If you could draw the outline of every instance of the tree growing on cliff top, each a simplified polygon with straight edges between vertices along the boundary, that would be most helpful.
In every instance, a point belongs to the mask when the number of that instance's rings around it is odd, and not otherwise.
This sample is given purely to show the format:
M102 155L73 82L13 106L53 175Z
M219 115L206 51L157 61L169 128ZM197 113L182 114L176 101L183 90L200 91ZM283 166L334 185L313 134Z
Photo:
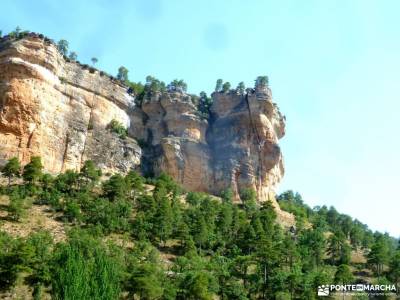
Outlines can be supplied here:
M225 93L227 93L230 89L231 88L231 84L229 82L225 82L222 87L222 91Z
M168 85L168 89L171 90L180 90L186 92L187 90L187 84L182 78L181 80L175 79Z
M69 44L67 40L62 39L57 43L57 47L59 51L60 51L62 55L67 56L68 52Z
M255 86L258 87L267 87L269 84L269 80L268 76L258 76L255 81Z
M245 85L243 81L241 83L240 81L236 89L239 94L244 94L245 90Z
M70 51L69 58L70 60L75 61L76 61L78 56L76 52L72 51L71 53Z
M128 69L123 66L120 66L118 70L117 79L123 82L129 81L128 80L128 71L129 73Z
M218 79L216 82L215 92L220 92L222 89L223 80L222 79Z
M14 177L19 177L21 168L20 162L19 162L18 158L14 157L12 157L2 169L1 172L2 172L4 176L8 177L8 185L9 187L11 183L11 179Z
M166 90L166 86L164 82L150 75L146 77L145 91L146 93L163 92Z
M98 61L99 60L95 57L93 57L92 56L91 61L93 65L94 66Z

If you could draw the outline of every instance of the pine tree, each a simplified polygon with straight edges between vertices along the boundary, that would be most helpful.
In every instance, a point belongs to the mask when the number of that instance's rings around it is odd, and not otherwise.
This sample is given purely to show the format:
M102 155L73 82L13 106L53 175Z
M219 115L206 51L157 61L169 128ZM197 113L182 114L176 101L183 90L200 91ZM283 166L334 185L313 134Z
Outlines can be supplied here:
M80 175L80 176L84 178L86 182L91 182L89 183L95 184L100 178L102 174L101 169L96 168L96 166L93 161L89 160L86 160L81 170Z
M106 197L112 201L115 201L116 199L120 199L125 197L127 193L127 185L125 179L120 174L116 174L111 176L108 180L103 183L103 191Z
M343 285L352 284L354 279L354 278L349 266L345 264L341 264L337 269L336 274L335 272L335 277L334 279L335 283ZM345 292L343 290L343 299L345 299L344 296L345 298L344 294Z
M223 80L221 79L219 79L216 81L215 92L220 92L222 90Z
M381 276L383 269L384 264L388 263L389 257L389 250L385 242L383 235L379 235L376 239L374 243L371 248L371 250L367 256L367 260L368 264L374 267L376 272L378 276Z
M95 57L92 57L91 60L93 66L95 66L95 65L98 61L99 60Z
M240 81L236 89L239 94L244 94L245 90L245 85L243 81L241 83Z
M77 60L78 56L76 52L72 51L73 52L70 52L68 57L70 60L75 61Z
M390 262L389 267L389 275L394 284L398 284L396 285L400 286L400 249L398 249L395 253Z
M37 156L33 156L31 159L30 163L29 163L24 167L22 176L26 182L30 183L30 184L34 183L42 176L42 172L43 166L41 162L41 158Z
M120 66L118 70L117 79L123 82L127 82L129 80L128 77L128 71L129 73L128 69L123 66Z
M18 158L14 157L10 159L9 159L5 166L1 169L1 171L7 178L8 176L8 186L12 185L11 184L11 179L14 177L18 177L20 176L21 166L19 161Z
M131 171L126 175L125 180L130 194L129 196L133 198L134 201L136 201L137 196L144 191L144 179L138 173L134 171Z
M229 82L225 82L222 86L222 91L225 93L229 92L230 88L231 88L231 84Z
M155 214L153 223L154 225L154 234L164 246L167 240L170 236L172 232L173 227L173 218L171 206L169 199L165 196L160 199L158 206Z
M68 41L67 41L63 39L62 39L57 43L57 47L59 51L60 51L62 55L67 56L68 52L69 45Z
M328 244L328 253L330 256L333 263L340 264L348 264L350 261L350 248L342 231L338 231L333 234L329 237Z

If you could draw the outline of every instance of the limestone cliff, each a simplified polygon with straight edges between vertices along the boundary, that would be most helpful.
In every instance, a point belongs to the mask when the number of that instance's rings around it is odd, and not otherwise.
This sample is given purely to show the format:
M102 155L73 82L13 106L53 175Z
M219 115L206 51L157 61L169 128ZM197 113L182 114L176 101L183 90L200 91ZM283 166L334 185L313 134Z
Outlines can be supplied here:
M52 43L33 34L17 41L3 39L0 45L0 159L3 161L13 156L19 157L23 164L27 163L32 155L40 155L43 159L44 166L47 171L55 173L69 169L79 169L84 161L90 159L107 171L128 170L140 164L141 149L133 139L129 138L123 140L104 129L113 118L128 126L129 122L128 110L134 99L126 93L126 89L93 69L86 68L74 62L67 62Z
M32 155L41 155L47 171L55 173L69 169L79 169L84 161L90 159L107 171L113 172L140 169L145 173L159 174L163 170L189 190L219 194L223 189L232 188L238 200L241 190L250 187L257 191L260 201L273 199L275 189L284 172L281 152L277 142L285 133L285 122L277 107L272 101L271 90L266 87L260 87L241 93L235 91L214 93L209 119L202 117L197 108L196 98L181 91L154 92L145 96L140 106L134 105L134 97L127 93L127 87L93 68L66 60L58 51L54 44L39 35L31 34L19 40L3 39L0 43L0 158L2 162L13 156L18 156L24 165ZM128 127L128 138L122 139L108 130L107 126L113 118Z

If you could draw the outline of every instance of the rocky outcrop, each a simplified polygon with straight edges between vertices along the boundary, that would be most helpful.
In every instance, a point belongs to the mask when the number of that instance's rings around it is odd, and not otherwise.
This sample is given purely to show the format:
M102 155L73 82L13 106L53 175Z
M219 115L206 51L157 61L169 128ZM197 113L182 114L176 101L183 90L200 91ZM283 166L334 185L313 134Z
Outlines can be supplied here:
M125 172L131 169L139 169L148 174L168 173L188 190L219 194L223 189L232 188L238 201L241 190L248 188L256 189L260 201L274 198L274 191L284 172L281 151L277 142L285 134L285 122L277 107L273 102L270 89L265 86L249 89L244 94L235 91L212 93L213 101L209 118L204 118L197 110L197 98L178 90L163 92L153 92L145 96L140 106L135 106L133 96L129 95L125 86L93 68L65 60L52 43L34 34L19 40L1 40L0 45L0 158L3 162L13 156L19 157L23 164L29 162L31 155L41 155L47 171L55 173L69 169L79 170L85 160L91 159L108 172ZM114 118L128 128L128 137L123 139L108 130L107 126Z
M273 198L276 186L282 177L284 172L281 151L277 140L284 135L285 125L283 117L272 100L270 90L265 87L256 90L248 89L247 94L239 94L235 92L213 94L214 101L211 110L214 119L210 127L208 139L212 154L214 173L214 192L228 187L232 188L236 195L240 195L240 191L246 188L254 188L258 193L259 199Z
M16 41L2 40L0 47L0 158L3 162L10 157L17 156L23 163L27 163L32 155L41 155L46 171L55 173L69 169L79 170L84 160L92 159L106 171L130 170L140 164L141 149L132 138L123 139L105 129L113 118L129 127L128 111L134 99L126 93L126 88L112 81L105 75L101 76L98 71L82 66L75 62L67 62L60 54L55 46L44 39L36 36L29 36Z
M200 118L196 107L192 101L192 96L178 92L167 92L165 93L155 93L150 97L145 98L140 108L136 107L131 115L131 121L130 134L144 142L143 169L145 173L151 173L158 174L163 171L169 174L176 180L182 184L186 189L194 191L209 191L212 184L213 172L211 164L210 148L207 143L206 134L208 126L208 121Z
M284 118L272 100L271 93L268 87L255 90L250 89L244 94L240 94L234 91L227 93L214 93L210 119L206 120L201 117L195 104L196 100L184 93L178 92L155 93L145 99L140 107L135 107L131 116L130 134L142 140L144 145L144 164L145 170L157 174L164 171L171 175L189 190L202 191L218 194L224 189L232 188L238 201L241 190L252 188L258 192L259 199L273 199L274 191L284 172L281 152L277 140L283 136L285 127Z

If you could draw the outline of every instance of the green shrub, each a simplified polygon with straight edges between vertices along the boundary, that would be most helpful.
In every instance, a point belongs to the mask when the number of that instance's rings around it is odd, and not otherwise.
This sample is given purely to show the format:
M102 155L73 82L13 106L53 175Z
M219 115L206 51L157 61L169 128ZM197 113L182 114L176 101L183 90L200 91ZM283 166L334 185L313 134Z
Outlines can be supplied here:
M81 221L82 217L82 215L81 210L79 205L75 199L67 199L66 204L65 202L64 215L65 219L70 222L74 222L77 221L77 222Z
M71 233L69 241L58 245L55 251L52 276L52 291L54 299L73 300L85 300L89 299L98 300L106 300L119 299L121 288L121 283L123 272L123 265L119 259L117 254L111 253L108 248L103 245L102 242L90 236L85 231L79 230Z
M112 119L108 126L111 132L113 132L117 134L120 138L125 139L128 133L127 128L124 127L122 123L114 119Z
M17 193L15 192L10 195L10 203L8 207L9 216L12 220L17 221L19 221L26 214L25 210L25 206L24 199Z

